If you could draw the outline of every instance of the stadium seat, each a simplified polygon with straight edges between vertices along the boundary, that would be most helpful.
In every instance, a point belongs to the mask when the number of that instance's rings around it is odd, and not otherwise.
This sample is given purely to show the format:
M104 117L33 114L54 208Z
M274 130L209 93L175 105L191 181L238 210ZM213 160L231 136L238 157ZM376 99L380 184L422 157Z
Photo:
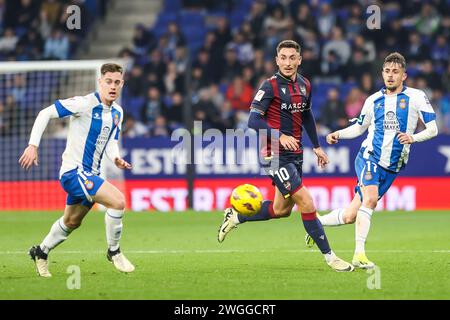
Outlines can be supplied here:
M237 12L233 12L230 16L230 26L232 30L237 29L239 28L244 21L245 19L245 13L240 11L235 11Z
M180 21L179 19L180 26L195 26L201 28L203 28L205 23L204 22L205 15L203 13L195 11L182 11L179 17Z
M206 30L204 28L196 26L185 26L185 27L181 29L186 39L187 43L190 48L194 43L203 42L206 34Z
M396 19L398 17L400 13L398 9L393 8L389 8L387 9L383 9L383 15L385 15L386 20L389 21Z
M123 99L123 104L126 109L130 114L137 119L141 118L140 117L140 113L141 109L145 103L145 97L141 96L139 97L130 97L126 99Z
M97 2L99 1L95 0L86 0L84 3L87 10L93 15L97 15L98 11L98 7Z
M337 14L338 18L342 21L346 21L346 20L349 16L349 11L346 7L345 9L341 9L337 10Z
M164 12L178 12L182 9L182 5L181 0L170 0L168 1L164 1Z
M358 85L354 82L346 82L341 85L339 89L340 93L340 96L341 100L345 100L345 99L352 88L356 87Z

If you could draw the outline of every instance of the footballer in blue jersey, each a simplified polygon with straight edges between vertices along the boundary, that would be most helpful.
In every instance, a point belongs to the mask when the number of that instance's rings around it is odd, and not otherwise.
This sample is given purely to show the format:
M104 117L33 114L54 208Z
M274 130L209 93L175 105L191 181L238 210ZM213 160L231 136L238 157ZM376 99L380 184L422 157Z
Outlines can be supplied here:
M357 177L357 185L355 189L355 195L349 207L337 209L319 218L324 226L334 226L353 223L356 221L355 236L356 245L352 263L355 267L364 268L374 268L374 263L369 260L365 253L365 245L371 222L371 217L379 199L386 193L399 173L407 164L410 151L411 144L428 140L436 136L438 132L436 122L436 116L428 99L423 91L407 87L403 84L407 76L405 58L400 54L396 52L388 55L383 64L382 75L385 86L380 90L366 99L360 115L356 123L344 129L331 133L327 137L327 143L332 144L337 143L339 139L350 139L360 136L368 129L368 136L363 142L355 160L355 169ZM418 133L415 133L419 120L425 124L426 129ZM309 246L314 242L310 236L306 235L306 242Z
M95 203L99 203L107 208L105 215L106 236L108 246L107 257L120 272L132 272L134 268L133 264L121 253L119 242L122 232L122 219L125 209L125 197L115 186L99 176L101 160L104 154L120 169L130 169L131 165L121 158L118 144L119 134L123 118L123 109L114 102L119 96L124 83L122 66L112 63L108 63L101 66L101 76L99 80L99 91L83 97L75 97L63 100L58 100L52 105L40 111L34 123L28 147L24 151L18 162L24 169L28 169L34 165L38 165L38 149L42 135L50 119L70 117L70 123L66 147L62 157L62 165L60 171L60 182L67 195L66 205L63 216L54 223L49 232L40 245L33 246L28 252L35 263L38 275L44 277L51 277L48 267L48 255L50 251L67 239L71 232L80 226L83 219Z

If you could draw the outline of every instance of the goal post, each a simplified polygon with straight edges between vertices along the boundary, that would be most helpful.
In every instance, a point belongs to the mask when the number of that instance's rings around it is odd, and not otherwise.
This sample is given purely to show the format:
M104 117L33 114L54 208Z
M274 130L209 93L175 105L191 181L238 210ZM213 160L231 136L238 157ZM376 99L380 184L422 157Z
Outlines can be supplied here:
M18 159L27 145L33 124L39 111L52 104L58 99L64 99L79 95L85 95L98 89L98 79L101 75L100 68L103 63L113 62L122 65L126 71L125 60L113 60L90 60L7 62L0 62L0 210L60 210L64 208L66 195L59 184L59 171L61 164L61 157L65 148L68 128L68 119L54 119L50 121L43 135L39 149L39 164L26 171L19 166ZM107 157L102 157L102 176L111 181L124 192L123 173L113 165Z

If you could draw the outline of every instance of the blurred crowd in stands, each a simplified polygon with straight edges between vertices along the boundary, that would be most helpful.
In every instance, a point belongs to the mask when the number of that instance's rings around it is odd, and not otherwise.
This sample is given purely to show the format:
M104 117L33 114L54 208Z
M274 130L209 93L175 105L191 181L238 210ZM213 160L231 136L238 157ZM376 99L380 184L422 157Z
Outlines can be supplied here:
M92 28L95 19L101 19L105 16L108 0L0 0L0 61L66 60L75 58L77 50ZM28 79L25 73L18 73L10 77L0 77L0 135L16 135L22 132L29 134L28 129L19 128L19 117L23 118L20 123L30 126L34 120L33 117L36 107L42 108L42 105L36 106L41 101L33 101L29 99L46 96L51 87L58 88L57 77L46 77L39 80L43 82L38 84L36 78ZM67 28L67 19L74 13L68 7L76 4L80 10L80 28L71 30ZM25 106L32 110L24 110Z
M104 16L107 0L0 0L0 60L7 61L49 60L66 60L74 57L77 47L89 31L95 18ZM80 8L81 18L81 24L79 29L69 30L66 25L68 18L73 12L66 9L73 4Z
M246 127L250 103L261 82L276 72L274 60L276 46L281 40L292 39L301 44L303 61L299 71L312 81L313 90L313 109L320 135L349 125L349 119L357 117L366 98L382 87L381 66L387 53L398 51L406 57L408 78L405 85L425 90L436 112L440 134L450 134L450 0L407 1L329 0L226 0L222 1L202 0L167 0L154 25L136 25L133 46L122 50L118 56L131 60L126 73L126 84L123 91L122 104L127 113L123 131L125 137L148 136L168 136L175 129L183 126L183 111L187 102L192 102L192 119L203 121L203 129L216 128L221 130ZM20 13L4 14L8 10L14 10L5 5L6 0L0 0L1 25L0 54L8 60L47 59L61 59L69 57L72 49L61 49L78 43L59 30L64 6L70 3L87 5L88 0L55 1L49 0L37 1L27 0L13 1L21 8ZM368 29L367 19L374 13L365 11L374 2L380 9L380 29ZM38 19L32 19L31 10L39 10ZM23 10L36 2L42 3L39 7Z

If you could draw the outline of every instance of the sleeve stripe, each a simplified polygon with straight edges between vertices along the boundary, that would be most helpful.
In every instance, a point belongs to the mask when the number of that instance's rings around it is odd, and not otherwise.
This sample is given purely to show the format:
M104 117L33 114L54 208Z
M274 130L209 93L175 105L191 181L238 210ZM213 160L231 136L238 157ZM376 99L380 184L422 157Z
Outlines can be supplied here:
M256 112L262 115L266 114L265 113L265 112L261 110L261 106L255 104L251 104L250 111L251 112Z
M59 100L56 100L54 104L55 104L59 117L60 118L62 118L73 114L74 113L70 111L63 106Z
M430 123L428 122L432 121L436 119L436 114L433 112L429 112L421 111L421 113L425 123Z

